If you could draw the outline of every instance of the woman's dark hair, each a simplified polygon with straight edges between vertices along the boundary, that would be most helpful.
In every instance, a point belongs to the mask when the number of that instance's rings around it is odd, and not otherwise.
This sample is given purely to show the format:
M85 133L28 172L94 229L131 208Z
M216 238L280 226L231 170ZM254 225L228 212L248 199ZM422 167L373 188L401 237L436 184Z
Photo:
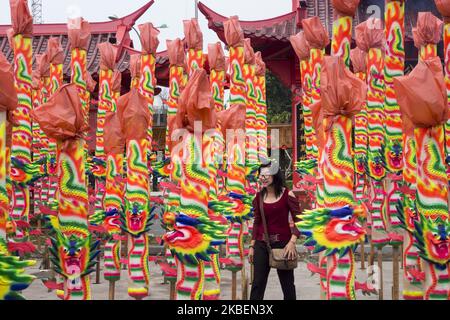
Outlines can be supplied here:
M276 198L279 198L283 192L283 188L286 188L284 178L284 176L281 171L279 166L276 166L277 170L275 174L271 175L273 176L273 180L272 184L274 188ZM265 164L261 165L258 171L259 175L261 173L261 169L265 168L269 168L273 165L270 163ZM263 199L264 199L267 194L267 190L264 186L261 191L261 195Z

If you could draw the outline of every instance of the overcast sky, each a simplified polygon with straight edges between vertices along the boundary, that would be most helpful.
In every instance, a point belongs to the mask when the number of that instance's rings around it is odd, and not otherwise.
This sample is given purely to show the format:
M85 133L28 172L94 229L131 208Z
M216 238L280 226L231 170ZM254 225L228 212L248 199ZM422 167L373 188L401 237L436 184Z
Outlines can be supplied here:
M43 17L44 23L57 23L66 22L70 15L82 16L90 22L108 21L108 16L115 15L122 17L134 11L144 5L149 0L42 0L43 8ZM166 49L165 40L183 36L183 20L195 17L195 0L155 0L154 4L148 11L137 23L151 22L156 26L167 24L169 29L161 29L159 51ZM243 20L252 20L269 18L291 12L291 0L201 0L210 8L226 16L237 15ZM204 34L204 49L207 50L207 44L218 41L217 35L207 28L207 21L199 11L199 22ZM0 0L0 24L10 24L9 0ZM136 47L140 41L133 30L131 33ZM31 7L31 0L29 2Z

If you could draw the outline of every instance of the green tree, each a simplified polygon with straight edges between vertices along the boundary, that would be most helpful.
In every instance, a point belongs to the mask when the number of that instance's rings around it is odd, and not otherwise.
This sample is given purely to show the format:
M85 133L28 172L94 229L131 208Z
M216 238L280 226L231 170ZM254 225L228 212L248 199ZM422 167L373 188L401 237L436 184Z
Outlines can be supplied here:
M276 76L269 71L267 71L266 77L267 85L266 83L267 99L267 115L268 123L288 123L291 121L292 113L292 106L291 93L290 89L283 84Z

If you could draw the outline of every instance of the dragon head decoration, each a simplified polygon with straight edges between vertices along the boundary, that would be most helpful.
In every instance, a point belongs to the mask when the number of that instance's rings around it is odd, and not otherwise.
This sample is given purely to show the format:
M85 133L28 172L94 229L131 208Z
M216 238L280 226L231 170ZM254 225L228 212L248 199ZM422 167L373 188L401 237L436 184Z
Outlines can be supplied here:
M400 198L396 206L397 211L397 215L401 223L401 227L406 230L410 232L414 232L415 226L415 222L419 220L417 208L414 201L409 196L403 195L403 202Z
M48 174L52 176L55 176L57 173L57 160L55 155L53 154L46 156L45 165L45 169Z
M435 218L426 217L420 214L420 219L414 221L415 225L415 229L413 233L417 241L417 245L420 255L423 259L439 266L444 267L449 263L450 259L450 220L444 216L443 217L439 216Z
M151 226L151 221L154 217L153 211L154 213L155 207L150 207L150 202L148 202L148 206L145 206L137 202L131 202L125 198L125 210L121 214L120 220L122 229L126 232L134 236L138 237L144 233L148 232Z
M11 179L13 183L19 186L24 187L33 185L36 181L48 175L47 161L44 157L34 162L30 163L26 163L19 159L15 157L11 157L11 168L10 173Z
M364 238L366 231L359 223L358 219L366 214L364 209L360 206L355 208L348 206L333 210L323 208L312 210L305 210L304 214L298 217L302 220L296 224L300 230L307 238L305 246L314 247L313 253L324 251L327 256L337 253L341 256L345 255L349 250L354 248Z
M24 300L24 297L19 293L29 287L35 277L24 273L26 267L33 266L36 261L28 260L20 260L20 258L15 256L10 256L8 252L6 242L2 239L0 239L0 300Z
M87 174L92 177L98 180L104 181L106 176L106 162L104 159L100 158L94 156L87 161Z
M163 220L164 225L167 231L163 238L173 255L177 257L182 263L192 265L197 265L199 260L210 261L209 255L218 253L218 251L213 247L224 243L226 237L225 230L226 227L209 219L208 217L199 216L194 218L182 213L170 214L164 215Z
M366 166L366 171L369 175L369 176L375 180L380 180L384 178L386 174L386 166L383 155L382 157L380 152L378 152L378 155L371 152L369 152L368 155L368 160Z
M121 212L116 208L112 208L105 211L98 211L89 217L90 224L95 225L102 226L106 231L110 235L119 234L121 231L121 226L120 222Z
M164 178L168 178L170 177L171 167L171 159L172 158L168 157L161 161L157 161L153 162L151 166L152 169L152 173L158 177Z
M354 156L355 169L355 173L362 175L366 174L367 160L365 156L365 155L358 154Z
M100 241L92 241L91 235L85 237L81 237L74 234L67 236L59 231L56 231L56 238L51 238L52 246L50 250L52 257L51 259L55 267L57 273L70 280L71 289L78 289L81 285L80 278L89 274L94 271L94 267L97 262L96 258L100 251L96 249Z
M386 169L390 171L398 171L402 170L403 164L403 149L400 141L398 140L389 140L388 144L387 146L383 145L382 144L382 148L381 152L382 152L384 156L383 158L386 159Z
M254 197L247 195L243 195L232 192L218 196L217 199L210 200L208 203L209 210L210 210L216 214L224 215L230 222L243 222L249 220L253 217L253 213L252 202Z

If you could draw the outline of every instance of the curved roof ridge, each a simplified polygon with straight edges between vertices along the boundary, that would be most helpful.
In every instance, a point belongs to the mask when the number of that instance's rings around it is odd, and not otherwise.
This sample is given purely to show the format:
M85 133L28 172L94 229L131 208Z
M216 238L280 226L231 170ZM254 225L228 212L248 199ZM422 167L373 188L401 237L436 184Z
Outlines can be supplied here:
M131 28L140 17L154 4L154 0L149 0L146 4L135 11L125 16L112 21L96 22L89 22L91 29L91 34L108 33L116 33L118 26L125 25ZM40 35L56 35L67 34L67 23L50 23L48 24L35 24L33 27L33 35L39 36ZM7 36L7 31L12 25L0 25L0 36Z
M251 21L247 20L239 20L243 27L250 27L254 28L267 27L271 25L286 21L291 19L296 16L297 12L293 10L292 12L272 18L260 20L255 20ZM204 16L210 21L212 20L216 22L223 22L229 19L229 18L218 13L211 9L201 2L199 2L198 7Z

